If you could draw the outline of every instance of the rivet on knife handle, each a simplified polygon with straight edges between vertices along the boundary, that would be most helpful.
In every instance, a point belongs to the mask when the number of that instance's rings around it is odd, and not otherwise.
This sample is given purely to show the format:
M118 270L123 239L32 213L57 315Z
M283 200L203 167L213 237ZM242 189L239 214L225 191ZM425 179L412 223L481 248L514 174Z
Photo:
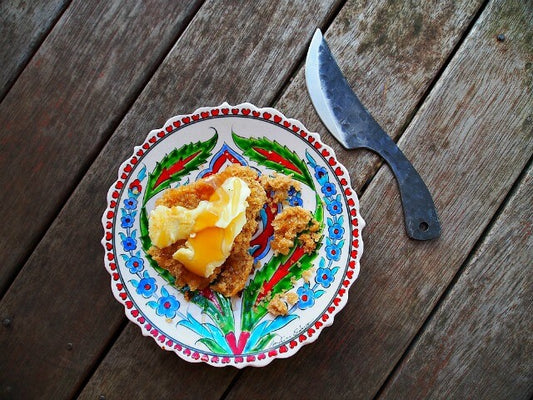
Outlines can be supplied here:
M328 46L318 29L312 40L307 56L305 70L307 86L314 107L327 128L346 149L366 148L376 152L389 164L397 180L402 200L406 230L409 237L419 240L427 240L436 238L440 235L441 229L434 203L430 193L420 176L391 138L384 131L365 108L350 87L334 59Z

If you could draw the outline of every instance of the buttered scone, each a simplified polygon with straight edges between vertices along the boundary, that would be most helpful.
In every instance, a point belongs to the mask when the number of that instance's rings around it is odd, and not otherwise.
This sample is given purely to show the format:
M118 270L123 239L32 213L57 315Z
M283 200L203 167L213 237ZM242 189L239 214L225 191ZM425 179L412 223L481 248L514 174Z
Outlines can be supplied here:
M242 290L253 267L253 258L249 253L250 241L258 226L258 216L267 199L265 191L259 182L257 172L250 168L238 165L232 165L221 172L188 185L168 190L156 201L156 206L149 216L149 234L153 244L148 253L163 268L169 271L175 278L176 287L188 286L192 291L209 287L228 297L237 294Z

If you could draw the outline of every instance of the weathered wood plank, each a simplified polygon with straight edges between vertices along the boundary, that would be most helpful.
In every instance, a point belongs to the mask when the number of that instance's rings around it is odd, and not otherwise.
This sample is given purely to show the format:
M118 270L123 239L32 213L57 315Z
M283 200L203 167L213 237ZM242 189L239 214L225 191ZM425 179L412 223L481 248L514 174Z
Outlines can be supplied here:
M532 227L533 223L533 172L531 167L518 189L493 226L481 245L415 345L409 353L381 397L385 399L413 399L422 398L443 399L464 398L487 399L530 399L533 392L533 339L531 335L533 328L533 277L532 273L533 243Z
M56 0L32 1L14 0L0 2L0 58L1 62L0 75L0 100L1 100L22 70L56 20L66 8L71 0Z
M246 369L227 398L295 398L305 391L317 398L325 398L334 393L336 398L370 398L374 396L464 261L533 152L533 145L530 114L533 100L523 94L531 90L529 64L532 57L529 36L532 14L520 1L498 1L489 4L400 141L400 145L424 178L435 197L443 227L442 238L431 242L409 241L405 236L399 196L390 169L382 167L363 195L361 201L362 214L368 224L363 233L365 246L360 277L351 290L348 305L337 317L333 327L325 331L316 343L303 349L291 359L276 362L260 370ZM508 37L504 42L498 42L495 37L502 32ZM360 172L350 168L353 177Z
M480 8L482 1L461 1L417 2L401 1L395 2L382 0L378 1L348 1L325 34L326 39L344 74L365 106L391 137L398 138L416 111L418 104ZM338 158L349 170L354 188L359 191L375 174L381 163L381 158L368 151L360 150L355 153L344 149L324 128L307 95L303 70L302 68L277 105L281 109L288 109L311 129L315 128L321 132L323 140L334 149Z
M168 4L157 0L146 2L125 4L119 1L94 2L76 1L71 4L0 105L0 188L0 212L3 216L4 229L10 233L0 241L0 253L4 255L0 274L0 294L5 292L6 287L57 212L108 136L152 73L158 60L162 58L200 1ZM12 172L17 171L15 180Z
M71 396L98 359L125 319L123 310L113 298L109 286L109 276L103 267L100 218L105 207L104 201L107 190L116 178L116 172L121 161L130 156L134 145L140 143L151 129L161 126L167 118L180 112L192 111L199 106L218 104L225 100L233 103L248 100L260 105L267 104L275 97L305 52L307 43L316 25L324 23L339 3L330 1L273 3L269 1L249 2L235 8L230 0L226 3L211 1L202 7L142 93L57 217L0 303L0 317L8 316L13 320L10 328L0 330L0 347L7 350L0 353L1 384L12 388L12 396L18 398L41 396L59 398ZM218 394L215 386L207 387L205 381L193 379L203 375L208 366L189 366L186 370L176 355L160 351L152 339L143 337L137 329L134 345L139 351L133 363L145 357L154 363L135 378L135 382L148 382L158 378L162 387L193 391L190 385ZM111 393L118 390L124 398L142 398L142 385L131 385L131 376L117 375L116 381L96 380L110 372L108 367L120 364L121 352L115 350L89 385L86 393ZM230 380L228 371L210 372L221 379L217 385L225 388ZM173 371L177 369L188 371L178 380ZM148 354L155 348L162 354L154 358ZM127 339L120 339L118 350L123 348ZM65 349L68 342L73 344L72 350Z
M102 394L108 399L115 398L120 392L120 398L146 398L160 399L176 397L180 399L220 399L224 391L236 372L233 368L215 368L202 364L191 364L179 358L175 355L163 351L149 339L139 340L140 330L130 322L113 347L112 353L102 361L97 371L78 399L98 399ZM135 384L131 384L133 376Z
M151 75L153 70L200 2L189 2L163 7L156 1L139 4L116 2L91 2L79 1L72 4L24 71L0 106L0 125L2 129L0 156L1 174L0 207L7 234L0 243L3 254L0 283L2 289L47 225L77 181L103 140L109 135L108 131L124 113L135 95ZM87 329L75 337L65 330L58 333L57 328L68 314L61 311L69 306L68 293L75 292L84 272L74 279L68 266L79 262L67 239L71 230L86 233L73 216L70 227L63 226L53 239L52 253L37 257L35 271L49 276L54 287L46 297L50 301L48 309L34 293L41 293L42 278L30 278L23 292L27 300L0 314L12 320L11 326L2 330L0 364L0 394L11 387L11 396L18 398L32 397L68 395L83 378L82 372L91 365L82 349L92 340L84 338L92 329ZM9 347L11 352L7 352L9 336L16 333L21 325L28 330L24 340ZM57 346L42 347L46 330ZM85 289L90 293L96 283L91 279L85 279ZM94 232L100 234L97 216L85 224L94 224ZM57 275L56 262L63 262L64 274ZM103 300L87 298L87 305L91 307ZM33 308L34 314L26 321L22 315ZM70 319L75 325L81 314L70 314ZM93 193L87 192L86 202L94 202ZM57 257L62 248L67 259ZM110 321L111 328L118 326L119 321ZM66 349L67 342L73 344L73 350ZM107 318L102 314L100 322L104 324ZM48 382L50 386L40 386L39 382ZM98 355L89 351L93 359ZM14 375L21 380L10 380ZM83 247L85 238L78 243ZM57 296L62 291L65 297Z

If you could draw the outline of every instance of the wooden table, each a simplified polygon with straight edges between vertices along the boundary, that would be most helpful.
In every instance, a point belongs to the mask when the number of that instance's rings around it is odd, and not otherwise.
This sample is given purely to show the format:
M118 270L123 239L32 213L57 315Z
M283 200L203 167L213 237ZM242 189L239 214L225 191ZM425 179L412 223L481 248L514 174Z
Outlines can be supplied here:
M397 1L168 1L14 0L0 3L0 203L2 219L0 286L0 398L149 399L153 398L228 399L420 398L529 399L533 393L533 201L531 158L533 151L533 2L516 0ZM121 163L152 129L161 126L169 117L226 101L233 105L247 100L259 106L273 106L321 134L350 172L367 226L363 231L364 251L360 276L349 291L349 302L318 340L288 359L275 361L264 368L219 368L185 362L171 352L164 352L125 317L123 308L111 295L109 274L104 270L100 219L105 207L105 195ZM306 91L303 70L305 56L313 31L320 26L348 79L375 118L396 141L420 173L434 196L443 226L440 239L421 243L406 238L397 185L388 167L369 151L344 151L320 123Z

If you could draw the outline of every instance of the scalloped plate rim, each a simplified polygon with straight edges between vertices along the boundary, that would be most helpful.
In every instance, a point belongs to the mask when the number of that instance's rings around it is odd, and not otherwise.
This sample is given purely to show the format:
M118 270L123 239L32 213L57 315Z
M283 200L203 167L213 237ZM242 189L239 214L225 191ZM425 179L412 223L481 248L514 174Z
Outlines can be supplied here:
M104 265L110 276L110 284L113 295L117 301L123 305L125 314L127 318L141 328L142 335L153 339L163 350L172 351L185 361L196 363L204 362L209 365L217 367L233 366L240 369L247 366L260 367L265 366L276 359L282 359L290 357L297 353L299 349L308 344L315 342L323 329L332 325L336 315L346 306L349 295L349 289L358 277L360 270L360 262L364 249L364 243L360 233L358 237L357 253L355 257L355 266L352 270L353 274L351 278L347 278L348 285L339 284L339 289L344 285L345 291L334 309L315 331L313 335L305 335L306 339L293 347L288 346L285 352L277 351L276 355L272 356L268 355L263 359L246 360L246 354L238 355L244 359L239 362L235 362L235 354L228 363L214 362L211 357L207 359L200 357L195 358L173 347L166 346L158 341L144 326L138 317L134 316L127 306L127 299L120 298L120 292L117 288L112 274L118 274L117 267L113 268L114 261L108 258L108 250L105 245L110 242L105 235L112 229L107 227L111 218L107 216L116 208L111 206L118 182L127 180L121 178L126 168L143 148L144 144L155 145L162 138L166 136L168 127L172 128L174 123L189 118L194 124L193 117L212 110L233 109L239 110L239 114L230 113L216 116L216 118L243 116L242 110L247 109L259 112L261 117L266 113L272 116L276 115L298 129L305 132L308 146L313 146L307 138L311 137L316 142L335 160L335 167L339 167L342 173L337 175L347 180L342 186L351 190L351 194L346 195L355 202L351 209L356 209L356 215L351 217L357 219L359 233L363 230L366 224L360 213L359 199L351 184L350 176L346 168L337 160L334 150L323 142L317 132L308 131L299 120L287 117L277 109L270 107L258 107L248 102L232 105L224 102L217 106L210 106L200 107L190 114L181 114L169 118L161 128L151 130L147 135L143 143L134 147L132 154L119 165L117 178L107 191L106 200L106 208L102 216L101 221L104 232L101 243L104 248ZM181 126L173 129L180 129L188 124L181 124ZM156 138L155 142L149 143L150 138ZM163 132L165 136L157 136ZM353 250L353 244L348 247ZM270 117L269 122L274 122Z

